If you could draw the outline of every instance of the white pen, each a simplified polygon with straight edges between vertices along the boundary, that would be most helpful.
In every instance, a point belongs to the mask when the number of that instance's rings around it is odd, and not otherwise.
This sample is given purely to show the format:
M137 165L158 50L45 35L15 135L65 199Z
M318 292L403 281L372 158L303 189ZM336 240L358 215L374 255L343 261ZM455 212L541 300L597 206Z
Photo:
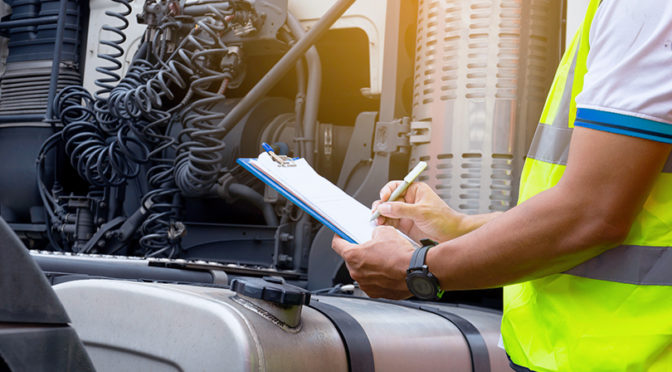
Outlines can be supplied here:
M400 197L407 189L410 184L418 177L420 173L426 169L427 163L421 160L408 174L403 180L403 182L393 191L391 195L387 201L394 201ZM370 221L373 221L379 217L380 217L380 213L377 209L370 219Z

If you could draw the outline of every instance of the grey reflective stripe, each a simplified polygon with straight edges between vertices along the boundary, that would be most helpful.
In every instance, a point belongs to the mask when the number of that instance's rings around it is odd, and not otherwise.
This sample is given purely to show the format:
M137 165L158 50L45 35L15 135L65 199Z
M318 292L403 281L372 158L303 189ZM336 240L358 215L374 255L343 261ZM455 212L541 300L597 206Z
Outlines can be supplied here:
M537 128L528 153L528 157L545 162L556 164L566 165L568 160L569 146L573 129L572 128L551 126L546 124L539 124Z
M575 71L578 55L578 51L580 47L580 38L579 38L576 49L574 52L574 57L570 66L567 76L559 107L551 124L555 127L569 128L569 115L571 103L573 98L572 95Z
M665 173L672 173L672 153L671 153L666 162L663 168L662 172Z
M545 124L539 124L537 128L528 152L528 157L534 159L554 164L566 165L568 160L569 148L573 128L556 127ZM672 173L672 152L668 157L661 173Z
M623 245L609 250L565 272L567 274L588 278L616 282L641 285L657 285L672 286L672 247L658 247Z

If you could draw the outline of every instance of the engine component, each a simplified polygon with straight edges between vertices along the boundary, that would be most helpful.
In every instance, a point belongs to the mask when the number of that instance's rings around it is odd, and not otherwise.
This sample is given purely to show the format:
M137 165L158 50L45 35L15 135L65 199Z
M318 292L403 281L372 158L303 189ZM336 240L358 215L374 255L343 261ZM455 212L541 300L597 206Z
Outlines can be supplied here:
M44 215L36 186L34 160L42 143L53 133L53 126L42 121L49 113L50 107L47 103L59 89L72 84L81 84L79 69L79 54L81 27L85 22L84 11L87 5L76 1L51 1L18 0L9 2L12 8L9 20L2 22L3 36L9 36L8 48L2 51L3 68L0 86L0 150L4 160L0 166L0 214L25 236L44 234ZM53 174L55 163L51 162L45 172L49 179ZM54 62L54 53L60 50L60 62Z
M517 186L525 154L530 142L556 65L559 59L559 28L560 0L547 0L528 3L518 0L499 0L487 3L466 0L454 2L419 1L413 101L413 122L411 167L422 159L430 164L423 177L444 200L459 211L469 213L481 213L506 210L517 203Z
M94 227L95 227L91 211L89 199L73 197L74 198L67 198L67 208L71 210L72 212L65 215L64 221L59 228L62 233L72 236L72 240L74 241L73 248L75 252L79 251L91 238L94 232Z
M90 255L61 253L39 251L31 251L31 256L39 266L42 271L53 285L73 280L92 279L116 279L142 281L152 281L174 283L190 283L196 285L226 285L228 281L227 273L218 267L211 269L203 266L214 266L214 264L200 264L198 268L192 268L188 266L196 263L183 260L179 263L174 261L169 263L162 261L167 259L144 259L136 257Z
M52 70L52 61L29 61L17 63L9 63L0 83L0 117L12 115L31 114L42 114L46 111L49 87ZM76 85L81 84L81 78L78 71L72 67L62 66L60 70L57 85L59 90L69 85Z
M56 25L54 21L37 24L13 27L9 31L9 55L7 61L9 63L31 61L52 61L56 40ZM65 25L63 39L61 43L62 52L60 61L67 61L75 64L79 63L80 34L83 9L87 6L75 0L66 0L64 17ZM14 0L8 2L12 9L10 20L15 21L32 20L36 18L49 19L59 16L60 1L48 0L44 1L36 0Z
M18 223L25 224L44 224L44 214L36 183L35 159L42 144L52 133L50 126L42 123L23 123L21 124L0 124L0 157L5 160L0 163L0 208L0 214L8 222L14 224ZM54 171L53 158L50 158L49 166L45 172L45 178L52 179Z

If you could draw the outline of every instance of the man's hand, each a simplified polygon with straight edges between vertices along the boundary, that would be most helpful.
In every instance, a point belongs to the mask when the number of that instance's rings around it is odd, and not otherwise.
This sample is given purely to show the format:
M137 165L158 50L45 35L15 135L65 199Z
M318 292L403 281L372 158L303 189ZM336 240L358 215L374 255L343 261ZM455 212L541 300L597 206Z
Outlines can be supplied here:
M352 278L358 282L361 289L371 297L383 297L393 299L402 299L407 298L411 295L406 286L405 280L406 274L414 248L409 241L392 228L387 226L381 226L374 230L373 237L371 241L358 245L352 244L335 235L332 247L344 260Z
M381 199L374 202L372 208L378 210L382 216L376 221L378 225L387 225L395 227L417 241L427 238L441 242L453 239L471 231L495 217L498 214L489 214L470 216L459 213L451 208L425 183L412 183L406 191L402 200L393 202L386 202L394 191L403 181L391 181L384 186L379 194Z

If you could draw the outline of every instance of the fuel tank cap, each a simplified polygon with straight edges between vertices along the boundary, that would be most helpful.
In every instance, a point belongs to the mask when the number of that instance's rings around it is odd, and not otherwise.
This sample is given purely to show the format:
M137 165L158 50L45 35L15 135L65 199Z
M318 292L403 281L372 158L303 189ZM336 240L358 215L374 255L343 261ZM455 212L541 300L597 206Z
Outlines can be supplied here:
M232 280L231 285L231 290L241 295L271 302L280 305L285 306L308 305L310 301L310 292L302 288L285 283L283 279L279 277L266 277L262 278L237 278Z

